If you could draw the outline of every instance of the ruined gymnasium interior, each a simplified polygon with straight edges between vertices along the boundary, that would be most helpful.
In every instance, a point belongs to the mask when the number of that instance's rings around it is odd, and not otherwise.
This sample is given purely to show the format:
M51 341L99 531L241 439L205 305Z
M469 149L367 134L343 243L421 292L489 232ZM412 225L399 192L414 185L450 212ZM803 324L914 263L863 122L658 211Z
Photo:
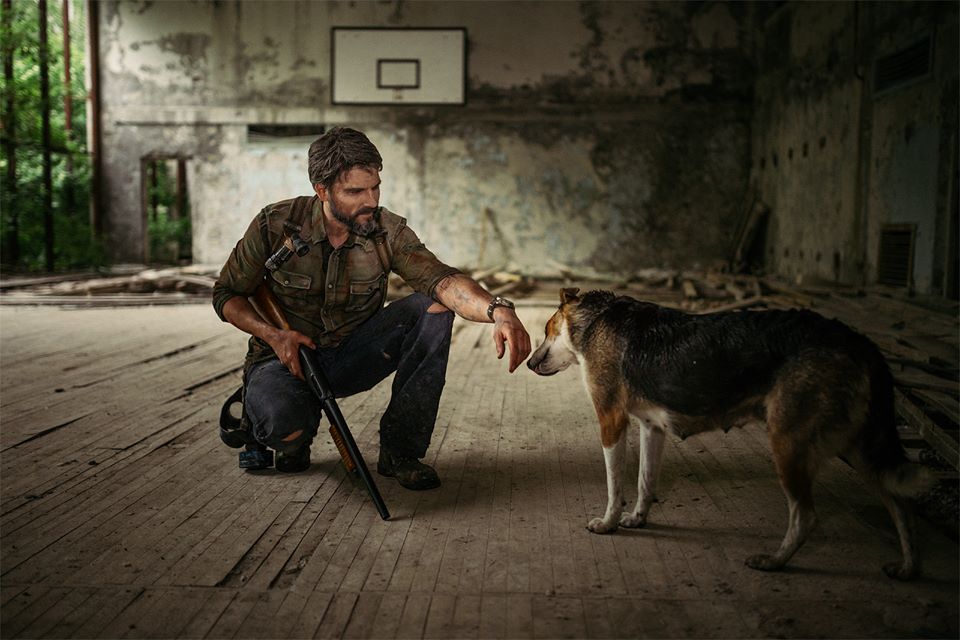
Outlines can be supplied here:
M958 2L734 2L406 0L88 0L82 4L86 28L86 133L92 156L91 223L110 252L111 269L88 273L0 276L0 635L4 638L209 638L364 637L431 638L810 638L957 637L958 631L958 149ZM695 314L805 308L844 322L875 341L894 374L898 433L910 459L929 468L938 484L917 500L916 529L923 574L909 583L888 579L880 567L900 554L896 531L879 497L839 458L822 467L815 490L820 525L785 571L757 572L743 558L778 544L789 515L762 425L667 440L659 494L646 527L597 536L585 524L603 512L607 491L597 417L578 370L545 379L496 359L488 325L456 319L443 400L427 458L444 480L440 489L413 493L374 473L392 518L381 520L361 481L344 467L323 423L306 473L245 472L217 435L222 403L240 385L246 336L215 316L209 294L222 264L262 206L311 192L306 148L336 125L363 129L383 156L380 203L403 216L431 251L496 294L510 297L536 347L565 287L608 290ZM367 463L376 466L379 418L390 400L389 380L339 403ZM158 180L174 195L176 216L189 219L189 242L172 248L150 240ZM638 442L630 435L626 500L636 499ZM410 293L403 280L392 276L388 300Z

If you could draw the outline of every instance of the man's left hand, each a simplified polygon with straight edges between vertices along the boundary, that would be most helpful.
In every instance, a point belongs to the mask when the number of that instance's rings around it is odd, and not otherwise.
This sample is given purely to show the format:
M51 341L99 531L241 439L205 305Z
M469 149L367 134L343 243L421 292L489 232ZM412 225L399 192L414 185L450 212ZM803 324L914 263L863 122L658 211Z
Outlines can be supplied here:
M494 311L494 328L493 337L499 360L503 357L508 345L510 354L509 361L509 372L511 373L529 356L531 349L530 337L514 311L504 307L497 307Z

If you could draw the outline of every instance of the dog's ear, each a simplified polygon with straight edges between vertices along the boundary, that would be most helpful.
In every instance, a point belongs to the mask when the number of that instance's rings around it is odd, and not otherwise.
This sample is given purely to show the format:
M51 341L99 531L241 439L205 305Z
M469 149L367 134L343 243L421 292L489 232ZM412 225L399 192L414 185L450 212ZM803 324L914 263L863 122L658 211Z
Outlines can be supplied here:
M578 299L579 288L562 288L560 292L560 296L561 304L566 304L569 302L577 301Z

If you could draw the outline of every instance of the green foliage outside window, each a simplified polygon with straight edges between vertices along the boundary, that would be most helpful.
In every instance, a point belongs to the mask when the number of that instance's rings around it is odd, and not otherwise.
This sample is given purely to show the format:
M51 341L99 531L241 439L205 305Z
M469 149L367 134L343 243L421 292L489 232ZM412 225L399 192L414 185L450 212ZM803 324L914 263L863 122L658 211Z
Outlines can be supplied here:
M4 29L0 37L0 50L13 52L13 82L0 77L0 105L3 109L0 157L0 261L6 269L41 270L45 265L44 246L43 201L39 24L39 9L36 0L12 0L9 16L3 16ZM105 248L94 239L90 225L90 198L91 170L86 141L84 69L84 43L85 21L83 2L70 2L70 70L73 107L71 136L67 135L64 97L66 93L64 82L65 75L62 3L55 0L47 3L48 19L47 25L52 165L52 195L54 230L54 265L57 270L96 267L106 263ZM15 154L16 179L12 182L8 179L9 153L11 143ZM12 121L7 109L7 101L11 95L15 101Z
M151 162L147 173L150 179L147 189L148 232L150 240L150 261L156 263L173 264L190 262L191 252L191 229L188 200L178 204L182 211L178 210L175 173L176 167L176 160L156 160Z

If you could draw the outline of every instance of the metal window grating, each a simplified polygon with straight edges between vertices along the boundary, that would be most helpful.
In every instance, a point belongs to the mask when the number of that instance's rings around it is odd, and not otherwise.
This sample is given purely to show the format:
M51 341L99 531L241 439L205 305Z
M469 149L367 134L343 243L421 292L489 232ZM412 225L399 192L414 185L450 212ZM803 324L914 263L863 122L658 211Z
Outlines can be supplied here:
M912 282L913 257L916 231L915 225L884 225L881 229L877 282L883 284L899 287L910 287Z
M932 52L932 40L930 36L925 36L913 44L901 50L878 59L875 64L874 77L874 93L880 93L895 89L928 76L931 72Z

